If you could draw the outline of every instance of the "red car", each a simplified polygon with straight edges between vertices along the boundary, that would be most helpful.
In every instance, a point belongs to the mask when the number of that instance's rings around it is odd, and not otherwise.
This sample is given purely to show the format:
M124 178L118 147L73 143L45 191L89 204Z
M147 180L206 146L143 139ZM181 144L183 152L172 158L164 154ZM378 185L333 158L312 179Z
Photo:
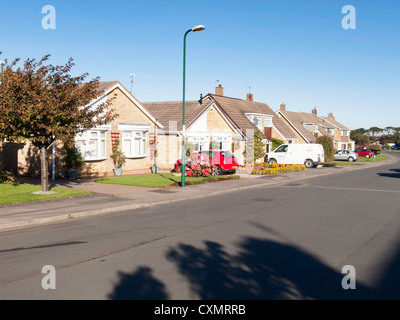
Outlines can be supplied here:
M359 157L363 157L370 158L374 155L373 154L370 149L369 149L366 147L361 147L357 148L353 151L357 153Z
M191 158L193 159L196 158L196 159L201 158L201 160L208 162L215 165L214 170L216 175L221 175L224 173L235 173L239 165L237 158L233 154L228 151L212 150L205 150L199 151L194 153ZM174 165L175 169L180 171L182 166L182 162L180 158ZM186 158L186 162L190 161L190 158Z

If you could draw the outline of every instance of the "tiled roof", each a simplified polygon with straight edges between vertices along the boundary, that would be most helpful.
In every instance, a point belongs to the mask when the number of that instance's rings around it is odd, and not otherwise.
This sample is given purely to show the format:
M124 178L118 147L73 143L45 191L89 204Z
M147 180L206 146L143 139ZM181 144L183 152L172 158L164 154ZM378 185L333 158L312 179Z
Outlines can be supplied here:
M322 121L318 117L313 114L312 114L301 112L279 111L301 134L302 136L310 142L314 142L316 141L316 137L308 130L304 127L303 123L307 122L308 123L319 123Z
M273 124L274 126L285 139L297 138L296 134L291 131L288 127L278 116L279 115L275 115L273 118Z
M350 130L349 128L340 123L333 119L329 117L320 117L327 122L324 123L328 122L334 126L339 128L341 130Z
M331 136L327 130L320 125L318 126L318 130L320 133L321 134L324 136Z
M121 81L102 81L104 82L99 82L98 85L97 91L99 95L100 96L110 89L117 85L119 85L125 89L127 92L128 90L119 82ZM82 86L85 84L81 83L83 84L79 84L78 86ZM131 94L135 99L136 100L137 100L132 94Z
M118 84L123 85L118 81L106 81L104 82L99 82L98 91L99 93L103 93L108 90L112 88L114 86Z
M217 104L221 111L225 113L243 133L246 137L246 131L249 130L259 131L259 129L247 118L246 113L252 113L272 115L273 117L274 113L273 110L266 104L252 101L244 100L222 96L212 94L208 94Z
M183 111L182 101L168 101L166 102L145 102L140 104L153 115L155 119L159 122L164 126L163 130L167 131L172 130L182 131L182 109ZM198 101L185 101L185 124L187 128L210 104L212 102L204 102L201 106ZM172 124L170 129L170 122L176 122L176 125Z

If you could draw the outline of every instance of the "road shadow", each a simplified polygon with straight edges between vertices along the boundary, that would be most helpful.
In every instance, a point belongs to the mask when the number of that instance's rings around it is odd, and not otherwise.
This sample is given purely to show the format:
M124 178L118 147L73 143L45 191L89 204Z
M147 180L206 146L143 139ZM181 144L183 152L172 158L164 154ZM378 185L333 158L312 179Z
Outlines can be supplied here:
M346 300L372 296L371 290L357 282L357 290L343 290L342 281L345 275L338 272L320 261L315 257L296 247L268 240L248 237L239 246L239 253L235 255L229 254L222 245L215 242L206 241L203 248L197 248L191 245L181 244L167 252L167 259L175 263L180 273L186 277L194 294L198 295L200 299L210 300L281 300L296 299L307 300L316 299L320 300L337 299ZM329 286L324 286L323 282L329 278Z
M113 292L107 297L112 300L166 300L168 297L165 286L162 282L156 279L152 274L152 269L148 267L140 266L136 271L131 274L122 272L118 273L119 282L115 287Z
M391 169L388 171L392 171L389 173L378 173L379 176L383 177L396 178L400 178L400 169Z
M169 249L166 253L167 260L175 264L179 273L186 278L192 296L205 300L287 300L292 299L311 300L315 299L322 300L338 299L343 300L366 299L374 297L374 292L357 281L357 290L343 290L342 281L345 275L328 266L314 256L296 247L268 240L249 237L243 240L238 246L239 251L235 254L231 254L219 243L206 240L201 248L183 243ZM120 300L127 299L138 300L169 299L166 288L162 281L155 277L150 267L140 267L131 274L119 273L119 280L109 298Z

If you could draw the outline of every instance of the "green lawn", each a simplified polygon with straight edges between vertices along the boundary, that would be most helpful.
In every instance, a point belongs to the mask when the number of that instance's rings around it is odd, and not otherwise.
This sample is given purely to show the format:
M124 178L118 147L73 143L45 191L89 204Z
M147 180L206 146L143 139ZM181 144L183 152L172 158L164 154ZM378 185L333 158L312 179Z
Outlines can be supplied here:
M359 157L359 159L358 160L354 162L340 161L327 162L326 164L331 165L356 165L367 162L375 162L387 159L388 157L387 155L379 154L380 155L376 155L375 160L373 157L368 159L364 157Z
M92 192L74 189L54 188L50 190L58 193L49 195L36 195L31 192L41 191L41 187L27 184L22 184L16 185L9 183L1 183L0 186L0 205L22 203L32 202L51 199L62 198L79 195L88 194L92 193Z
M95 180L95 182L109 184L113 184L126 185L147 187L156 188L162 188L167 187L173 184L181 182L181 176L173 176L172 173L164 173L162 174L151 174L128 176L105 178L100 178ZM227 176L211 176L207 178L201 177L186 177L184 182L188 182L192 184L197 184L204 183L208 181L216 181L220 178L235 179L239 176L225 175Z

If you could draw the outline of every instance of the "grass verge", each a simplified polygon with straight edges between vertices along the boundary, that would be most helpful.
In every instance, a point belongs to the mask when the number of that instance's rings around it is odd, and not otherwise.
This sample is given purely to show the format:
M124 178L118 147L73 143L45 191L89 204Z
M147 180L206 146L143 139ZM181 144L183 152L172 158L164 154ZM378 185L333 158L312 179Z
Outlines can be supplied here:
M384 160L388 158L388 156L387 155L379 154L380 155L376 155L375 160L373 157L368 159L364 157L359 157L359 159L358 160L354 162L342 161L335 161L324 163L327 165L334 165L332 166L341 165L358 165L364 163L375 162Z
M72 189L60 188L54 188L50 190L58 193L47 195L36 195L31 193L33 192L40 191L42 187L24 184L0 183L0 192L1 196L0 201L0 205L23 203L33 202L60 198L64 198L68 197L94 193L88 191Z
M162 174L152 174L140 175L128 176L105 178L100 178L95 180L95 182L109 184L127 185L134 186L138 186L156 188L163 188L168 187L174 185L178 186L181 181L181 176L175 176L171 173L164 173ZM231 179L239 179L240 177L236 175L224 175L220 176L198 177L185 177L185 184L192 185Z

